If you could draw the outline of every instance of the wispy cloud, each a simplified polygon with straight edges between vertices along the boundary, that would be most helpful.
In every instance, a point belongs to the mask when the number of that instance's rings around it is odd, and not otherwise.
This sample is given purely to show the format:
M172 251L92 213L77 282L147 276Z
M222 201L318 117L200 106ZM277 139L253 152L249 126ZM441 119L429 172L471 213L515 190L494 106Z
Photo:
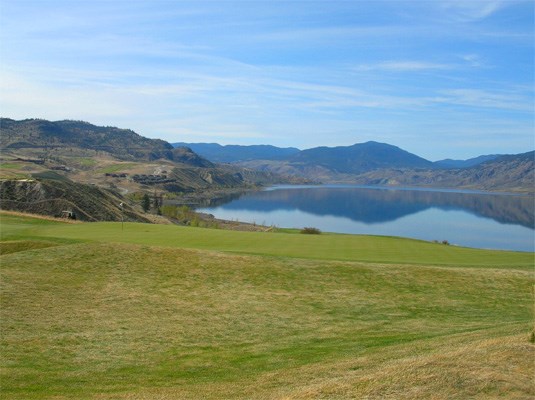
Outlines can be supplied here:
M8 77L4 75L0 85L0 106L3 116L20 119L29 118L41 118L57 120L62 119L80 119L108 125L112 123L125 122L133 113L133 104L131 100L125 101L123 89L98 87L88 88L67 88L27 81L24 77L10 76Z
M334 26L314 27L274 30L270 32L265 32L250 36L250 40L256 42L272 41L285 42L291 45L297 42L311 42L309 41L324 42L339 38L348 39L381 37L402 36L413 31L404 26L390 25L379 25L377 26Z
M461 88L463 89L455 89L443 90L439 92L440 96L435 99L436 102L453 104L478 108L490 108L506 110L512 110L528 112L533 110L533 98L528 97L520 93L510 92L499 92L487 90Z
M258 141L258 139L267 138L265 132L259 132L257 127L253 124L243 123L239 123L223 124L214 119L200 116L177 119L168 118L162 121L152 121L148 123L140 120L137 124L140 131L155 137L164 137L171 141L209 142L216 141L222 144L230 144L238 142L242 143L249 140Z
M514 0L466 0L448 0L440 2L440 6L446 15L457 20L467 22L481 20L489 17L500 10L515 2Z
M401 60L399 61L389 61L373 64L365 64L357 65L354 69L357 71L380 71L403 72L418 72L428 70L445 70L455 68L455 65L412 60Z
M485 66L485 62L482 58L482 57L476 54L465 54L460 56L460 58L466 62L469 66L474 67L480 67Z
M353 68L354 71L365 72L371 71L396 72L404 73L405 72L418 72L442 70L453 70L462 68L467 66L474 67L481 67L485 66L485 62L482 57L476 54L464 54L459 56L458 56L456 61L448 63L440 63L418 60L393 60L370 64L359 64ZM462 59L462 63L457 59Z
M6 2L0 14L0 40L3 46L0 67L0 108L3 115L14 118L83 119L94 123L132 128L147 136L172 140L191 139L234 142L269 142L302 147L306 144L349 144L360 138L394 141L397 134L409 148L409 142L429 146L421 137L448 137L447 130L462 132L467 121L480 121L469 130L484 141L490 124L484 123L497 114L512 121L533 122L533 21L526 15L533 11L532 1L441 0L425 2L410 0L366 2L343 1L285 2L207 2L154 0L150 2L77 2L43 0L32 2ZM533 134L522 128L522 138Z

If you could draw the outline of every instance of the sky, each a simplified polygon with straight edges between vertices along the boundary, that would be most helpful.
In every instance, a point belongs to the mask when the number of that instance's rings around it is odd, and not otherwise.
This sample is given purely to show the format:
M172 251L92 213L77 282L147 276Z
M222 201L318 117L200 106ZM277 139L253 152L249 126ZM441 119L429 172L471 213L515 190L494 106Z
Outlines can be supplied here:
M100 125L132 129L143 136L175 142L216 142L222 144L270 144L282 147L346 146L371 140L392 144L433 161L445 158L465 159L483 154L521 153L535 149L534 56L534 1L499 0L341 1L202 1L79 0L57 1L0 0L0 116L16 119L81 120Z

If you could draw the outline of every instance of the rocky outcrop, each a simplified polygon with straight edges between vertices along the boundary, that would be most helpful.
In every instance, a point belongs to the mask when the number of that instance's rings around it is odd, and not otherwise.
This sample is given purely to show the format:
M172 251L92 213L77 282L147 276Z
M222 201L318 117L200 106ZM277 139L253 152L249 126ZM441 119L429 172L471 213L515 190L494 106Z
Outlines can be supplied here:
M150 222L125 202L125 200L116 193L94 186L77 183L66 180L42 180L24 179L22 180L5 180L0 182L0 208L4 209L60 217L67 212L72 212L76 219L87 221L120 221L124 217L124 221ZM124 203L121 209L120 203Z

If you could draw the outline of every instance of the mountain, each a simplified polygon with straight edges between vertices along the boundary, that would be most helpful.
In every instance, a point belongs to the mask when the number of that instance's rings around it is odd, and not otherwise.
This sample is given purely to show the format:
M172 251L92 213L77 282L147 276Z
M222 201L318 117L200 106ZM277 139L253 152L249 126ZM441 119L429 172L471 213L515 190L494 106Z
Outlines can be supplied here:
M187 147L174 147L163 140L146 138L131 130L93 125L82 121L49 121L38 119L16 120L0 117L0 208L53 215L72 209L79 218L89 220L117 220L124 215L129 220L146 220L147 215L140 210L140 198L146 193L156 198L177 201L188 198L188 204L196 204L225 194L243 190L260 184L301 183L305 181L294 178L284 178L268 172L254 171L237 166L213 164ZM123 210L117 208L120 203L126 204Z
M324 183L338 183L376 185L394 185L476 189L482 190L531 192L535 191L534 180L534 151L516 155L505 155L465 168L439 168L434 164L395 147L374 142L342 148L319 148L303 151L288 160L281 161L255 160L239 163L241 166L279 174L296 176ZM364 152L363 149L369 149L369 153Z
M366 143L356 144L351 146L329 147L319 147L301 151L283 160L255 160L240 162L239 165L267 172L304 178L323 183L331 183L352 182L355 176L370 171L388 168L399 168L404 169L423 168L430 169L434 167L433 163L392 145L371 141Z
M224 146L213 144L188 144L192 147L199 146L222 154L210 156L216 160L248 160L229 164L215 164L198 154L189 147L176 147L162 140L145 138L130 130L113 127L100 127L81 121L50 121L35 119L17 121L6 118L0 118L0 180L28 178L45 181L52 171L75 183L86 184L109 189L132 200L140 193L163 193L170 198L198 195L200 200L213 198L214 193L253 186L283 183L339 183L422 186L534 192L534 152L519 155L497 156L491 155L463 161L464 168L445 168L392 145L372 141L348 146L314 148L302 151L292 148L283 149L272 146ZM459 162L450 160L449 166ZM442 166L449 160L443 160Z
M351 146L329 147L319 147L301 151L288 159L292 164L309 165L319 166L340 173L357 174L377 169L386 168L433 168L433 163L420 157L394 146L387 144L370 141L365 143L357 144Z
M354 177L353 182L360 184L422 186L489 190L496 191L505 190L510 191L531 192L535 191L535 151L514 155L505 155L489 161L468 168L433 170L401 170L387 169L372 171Z
M478 165L488 161L493 160L503 155L496 154L491 155L483 155L473 158L465 160L458 160L448 159L440 160L433 163L439 168L466 168Z
M231 163L258 159L265 160L278 160L286 158L299 152L300 150L296 148L282 148L270 145L252 145L248 146L236 145L222 145L215 143L188 143L181 142L172 144L176 147L181 146L190 148L203 157L215 163Z
M29 119L18 121L6 118L0 118L0 148L4 150L16 150L31 149L49 152L62 149L67 151L73 148L80 148L109 154L118 159L128 161L150 161L162 159L179 162L198 167L214 167L212 163L196 154L191 150L183 148L175 148L170 144L162 140L146 138L128 129L96 126L83 121L75 121L67 120L54 122L40 119Z
M459 170L458 176L462 178L462 184L467 185L476 183L488 190L503 188L516 189L520 189L524 188L533 191L535 188L535 151L532 151L515 155L505 155L467 169Z

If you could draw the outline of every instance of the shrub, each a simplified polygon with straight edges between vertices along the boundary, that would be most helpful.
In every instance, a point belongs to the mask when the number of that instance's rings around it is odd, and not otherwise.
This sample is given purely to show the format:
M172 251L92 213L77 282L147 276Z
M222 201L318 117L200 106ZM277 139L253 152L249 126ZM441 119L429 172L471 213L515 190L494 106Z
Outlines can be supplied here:
M162 215L172 218L177 218L177 207L172 205L164 205L160 208Z
M147 212L150 208L150 197L145 193L141 201L141 205L144 212Z
M321 232L318 228L310 227L304 227L300 232L300 233L305 234L321 234Z

